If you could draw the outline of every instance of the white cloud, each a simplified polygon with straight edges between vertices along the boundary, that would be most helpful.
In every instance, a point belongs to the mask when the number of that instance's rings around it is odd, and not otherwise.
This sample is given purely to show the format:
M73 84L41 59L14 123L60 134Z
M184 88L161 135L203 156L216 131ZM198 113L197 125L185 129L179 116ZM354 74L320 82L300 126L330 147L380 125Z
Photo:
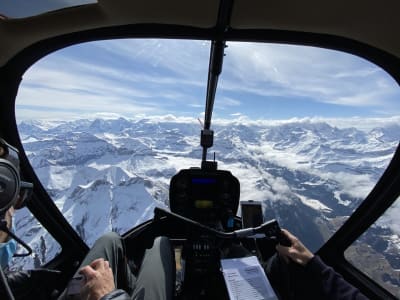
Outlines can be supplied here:
M33 66L25 75L17 96L17 118L23 118L27 115L49 117L64 116L92 112L112 112L129 116L133 113L139 113L150 112L155 115L169 109L173 112L179 103L186 103L193 105L200 105L201 100L196 96L183 91L182 87L193 90L199 84L195 81L186 79L179 80L179 88L176 79L158 74L154 75L122 69L117 69L109 66L92 64L88 62L84 62L60 55ZM171 101L161 101L168 99Z
M26 118L30 115L53 117L87 113L105 112L122 114L128 117L134 113L158 114L167 113L194 115L204 108L210 43L202 41L139 39L94 42L71 47L45 57L25 74L17 98L17 118ZM345 106L362 107L371 106L377 114L385 114L393 115L398 108L395 100L399 94L398 87L393 80L377 67L353 56L316 48L293 46L246 43L229 43L219 87L222 93L217 95L215 103L215 116L232 113L231 110L237 107L243 108L252 120L251 111L258 112L267 108L252 104L253 96L269 97L309 98L313 101ZM313 114L318 115L325 113L317 110ZM237 121L247 121L244 116Z
M368 175L362 174L363 175L358 175L342 172L334 173L330 172L328 173L324 173L320 174L322 178L330 179L334 180L340 184L340 190L345 191L345 193L355 198L363 199L367 196L371 189L375 184L372 178Z
M384 98L399 93L398 86L393 79L378 67L352 55L330 50L308 47L266 44L244 43L229 43L230 47L226 51L227 55L225 61L223 77L223 87L227 90L234 90L251 93L258 95L272 96L276 95L310 97L316 101L341 105L358 106L374 106L381 103Z
M230 107L239 106L242 104L240 100L234 99L230 97L220 97L222 98L218 98L215 102L215 108L218 109L225 109L226 107Z
M394 204L378 219L378 225L385 226L383 227L389 226L399 237L400 235L400 223L398 220L400 213L400 206L399 197Z
M110 54L122 57L130 63L134 68L138 61L144 62L155 68L163 68L167 69L174 74L178 74L182 77L196 79L203 77L206 79L207 75L210 43L206 41L195 41L163 39L126 39L110 41L106 43L97 41L96 46L108 50Z
M310 123L326 123L338 128L346 128L353 127L363 131L369 131L374 128L387 126L392 125L396 125L400 123L400 116L381 117L369 118L358 117L338 118L310 117L299 118L277 119L265 120L267 119L255 119L241 113L234 113L230 115L236 119L229 119L219 118L213 120L213 124L218 125L236 124L249 125L272 126L277 126L285 124L309 122Z
M318 200L314 199L310 199L306 197L299 194L296 194L297 197L299 197L300 201L304 204L314 209L323 211L330 212L333 210L322 203Z

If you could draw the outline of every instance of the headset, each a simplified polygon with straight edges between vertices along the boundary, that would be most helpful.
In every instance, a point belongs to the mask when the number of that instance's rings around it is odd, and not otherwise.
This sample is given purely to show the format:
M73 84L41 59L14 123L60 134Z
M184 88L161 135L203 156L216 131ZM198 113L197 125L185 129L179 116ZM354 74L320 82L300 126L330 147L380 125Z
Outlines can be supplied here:
M33 184L21 180L19 169L19 153L17 149L7 143L4 139L0 138L0 216L4 214L13 205L16 209L21 208L25 204L25 200L29 197L33 188Z
M33 189L33 184L21 180L19 169L19 153L16 148L8 144L5 140L0 138L0 230L7 233L10 236L18 243L22 245L27 251L26 253L15 253L13 257L21 257L30 255L32 253L32 249L9 229L5 219L5 215L8 209L13 206L16 209L22 208L26 204L26 200L30 197Z

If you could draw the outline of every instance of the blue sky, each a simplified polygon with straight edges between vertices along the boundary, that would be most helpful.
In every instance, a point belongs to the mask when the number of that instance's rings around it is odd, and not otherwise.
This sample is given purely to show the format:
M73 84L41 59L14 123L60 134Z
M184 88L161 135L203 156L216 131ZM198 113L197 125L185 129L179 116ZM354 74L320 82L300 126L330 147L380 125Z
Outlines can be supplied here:
M139 115L170 115L201 118L204 110L210 42L204 41L137 39L93 42L73 46L49 55L30 68L24 76L17 98L17 119L70 118L81 118L99 113L121 115L129 118ZM330 118L343 118L354 117L365 118L399 116L400 106L400 90L396 82L380 68L365 60L352 55L325 49L287 45L230 42L228 46L216 97L214 117L228 119L245 116L251 119L282 119L311 117Z

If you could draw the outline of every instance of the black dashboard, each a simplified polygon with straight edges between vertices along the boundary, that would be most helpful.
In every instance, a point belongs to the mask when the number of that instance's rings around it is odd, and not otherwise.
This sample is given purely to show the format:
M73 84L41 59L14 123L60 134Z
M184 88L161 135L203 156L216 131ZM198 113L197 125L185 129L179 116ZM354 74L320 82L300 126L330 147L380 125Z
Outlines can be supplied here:
M204 170L196 168L180 170L171 180L170 187L170 208L172 212L193 220L216 229L220 226L227 231L233 230L233 223L238 209L240 196L240 184L237 178L228 171L222 170Z

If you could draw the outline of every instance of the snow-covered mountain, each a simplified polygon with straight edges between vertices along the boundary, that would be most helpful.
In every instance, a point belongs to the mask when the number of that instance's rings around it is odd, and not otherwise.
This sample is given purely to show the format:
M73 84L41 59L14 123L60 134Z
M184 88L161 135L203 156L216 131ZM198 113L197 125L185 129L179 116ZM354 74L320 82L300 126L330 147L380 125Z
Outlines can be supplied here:
M28 157L38 176L62 213L85 241L90 245L103 233L113 230L122 233L152 217L154 206L168 207L168 191L170 178L181 169L200 165L201 151L199 144L200 127L197 120L190 122L175 118L157 119L153 118L130 120L120 118L113 119L78 120L67 122L32 121L19 124L20 135ZM244 124L217 122L213 126L215 133L214 146L209 152L215 152L219 169L229 170L241 181L241 200L262 200L265 219L277 218L281 225L295 233L314 251L339 227L371 190L389 163L398 144L400 135L400 126L392 123L368 130L361 130L354 128L339 128L322 121L303 120L273 124L255 123ZM17 213L16 232L35 249L36 255L34 260L17 260L15 264L26 266L39 265L55 256L60 248L25 209ZM400 233L393 231L389 225L392 234L398 237Z

